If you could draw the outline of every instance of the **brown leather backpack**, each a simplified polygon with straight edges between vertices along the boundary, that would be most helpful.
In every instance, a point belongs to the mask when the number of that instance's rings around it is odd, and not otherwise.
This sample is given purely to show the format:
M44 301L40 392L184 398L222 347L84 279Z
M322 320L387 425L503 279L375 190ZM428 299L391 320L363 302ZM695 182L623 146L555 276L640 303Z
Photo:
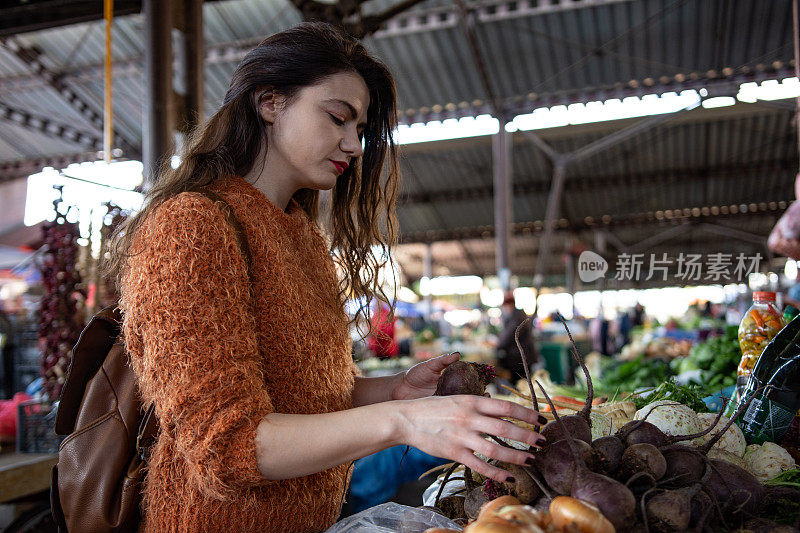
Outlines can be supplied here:
M146 410L141 402L136 377L130 367L120 330L122 316L118 308L106 308L94 316L82 332L74 348L67 377L62 390L56 420L56 433L69 436L60 444L58 464L53 468L51 484L51 505L53 516L61 531L88 533L137 531L141 517L141 488L146 472L148 449L156 439L158 425L152 403ZM227 221L233 228L250 277L251 254L243 228L228 204L216 193L203 190L203 194L220 205Z

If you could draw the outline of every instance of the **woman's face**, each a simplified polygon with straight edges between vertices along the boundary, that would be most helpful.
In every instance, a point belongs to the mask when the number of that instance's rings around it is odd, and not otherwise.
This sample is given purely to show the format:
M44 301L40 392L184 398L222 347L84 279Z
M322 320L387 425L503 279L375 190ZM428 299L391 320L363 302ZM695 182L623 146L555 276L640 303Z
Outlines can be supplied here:
M356 73L342 72L327 77L315 85L303 88L288 104L279 96L262 98L259 109L268 126L267 133L268 139L267 166L294 189L307 188L318 190L332 189L337 179L352 162L363 154L361 138L370 101L368 89L362 77Z

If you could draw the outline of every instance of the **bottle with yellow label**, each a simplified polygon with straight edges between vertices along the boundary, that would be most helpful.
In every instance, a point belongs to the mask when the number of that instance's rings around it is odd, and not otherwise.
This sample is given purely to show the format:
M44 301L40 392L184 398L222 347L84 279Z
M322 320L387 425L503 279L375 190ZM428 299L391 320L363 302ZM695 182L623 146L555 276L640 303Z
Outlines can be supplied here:
M740 324L738 332L738 338L742 354L742 358L737 371L737 391L740 397L759 358L768 344L786 324L775 303L776 296L774 292L761 291L753 293L753 304L745 314Z

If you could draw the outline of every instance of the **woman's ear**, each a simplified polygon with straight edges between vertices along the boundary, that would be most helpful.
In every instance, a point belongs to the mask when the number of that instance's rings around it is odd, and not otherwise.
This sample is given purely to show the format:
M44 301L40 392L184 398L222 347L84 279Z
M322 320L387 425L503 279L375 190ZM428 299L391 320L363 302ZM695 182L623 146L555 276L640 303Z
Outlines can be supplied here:
M257 99L256 104L259 114L264 121L270 124L274 123L277 117L278 105L280 100L280 96L276 94L274 90L270 88L267 88L257 93Z

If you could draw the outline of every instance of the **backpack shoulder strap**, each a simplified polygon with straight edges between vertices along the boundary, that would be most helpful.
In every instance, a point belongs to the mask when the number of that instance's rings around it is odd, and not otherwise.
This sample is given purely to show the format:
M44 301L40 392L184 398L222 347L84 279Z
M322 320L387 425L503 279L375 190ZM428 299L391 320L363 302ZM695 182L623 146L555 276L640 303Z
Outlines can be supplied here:
M214 202L221 205L221 210L227 222L231 225L235 232L238 246L245 260L248 277L252 282L252 256L247 237L242 224L236 216L231 205L217 193L207 189L201 189L199 192Z
M104 363L106 357L115 343L120 332L121 314L118 308L114 306L104 308L93 317L81 333L74 347L67 375L60 395L59 407L56 414L55 430L58 435L65 435L73 433L86 387L88 383Z

